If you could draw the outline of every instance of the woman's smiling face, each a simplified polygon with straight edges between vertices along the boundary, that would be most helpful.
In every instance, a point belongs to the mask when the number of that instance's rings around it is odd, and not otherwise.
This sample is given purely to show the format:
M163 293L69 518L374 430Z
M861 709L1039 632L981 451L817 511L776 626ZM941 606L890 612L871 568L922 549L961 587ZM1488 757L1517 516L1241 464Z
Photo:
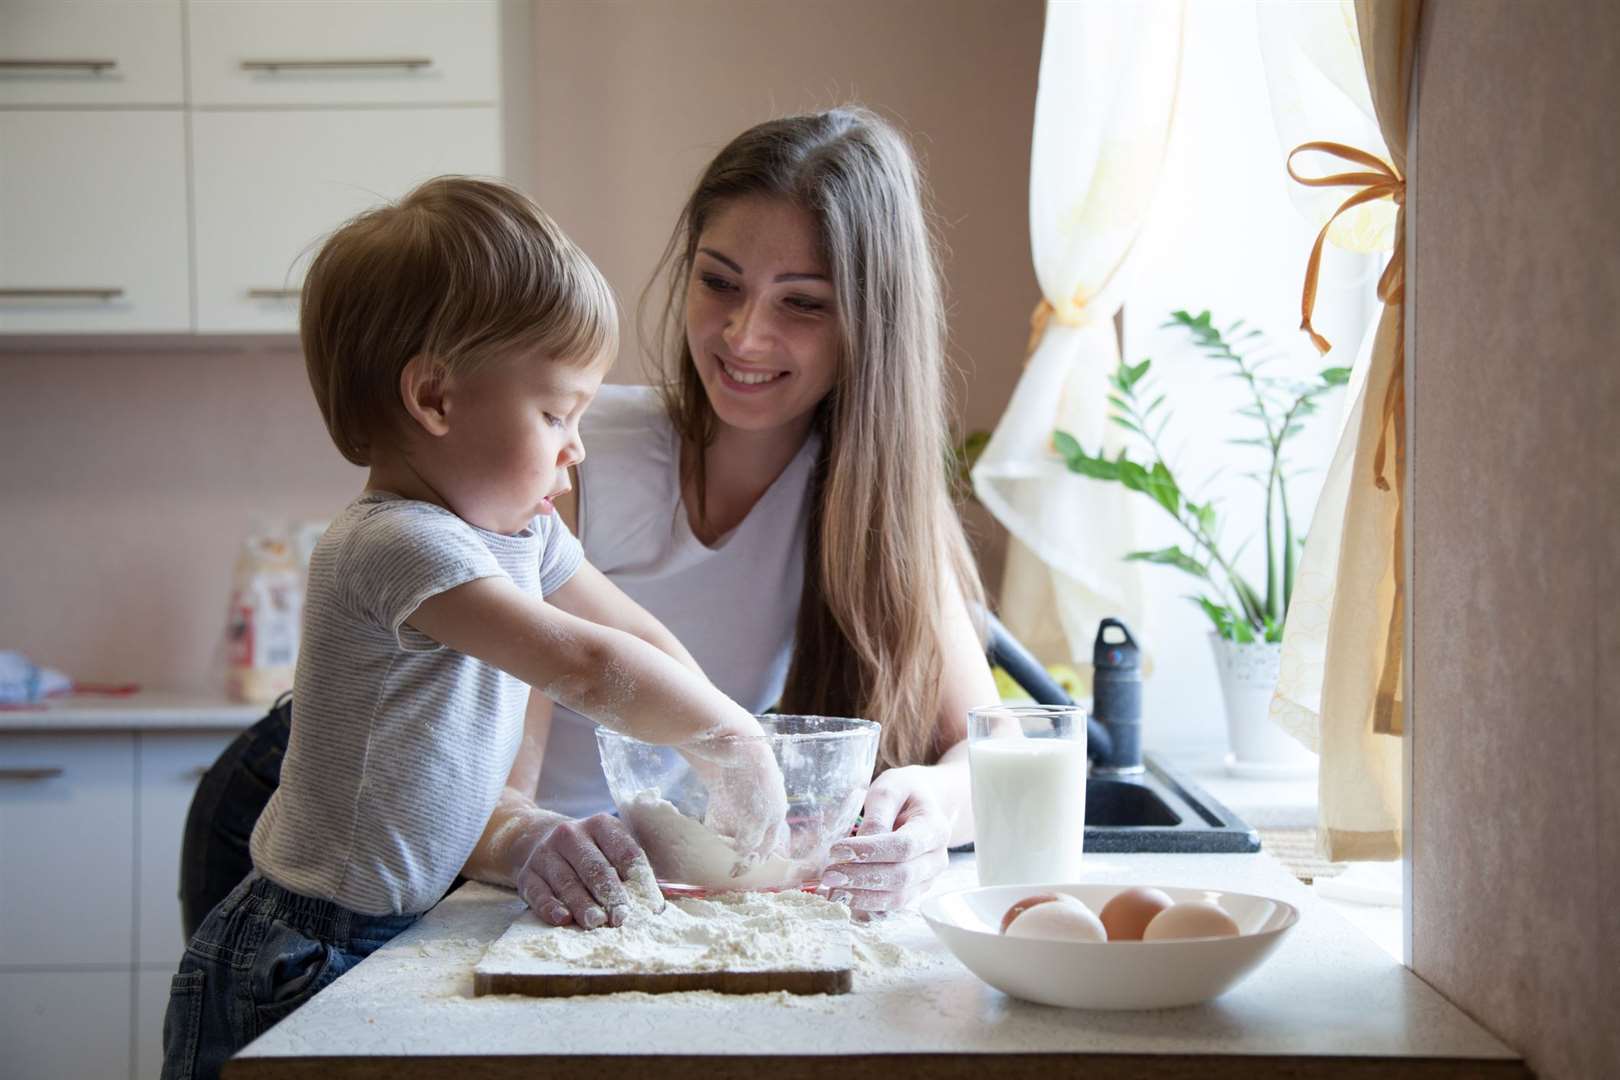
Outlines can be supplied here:
M739 429L760 432L805 423L836 382L840 341L839 320L830 272L821 253L815 220L794 202L750 195L730 201L713 213L698 238L686 299L686 335L694 363L719 422Z

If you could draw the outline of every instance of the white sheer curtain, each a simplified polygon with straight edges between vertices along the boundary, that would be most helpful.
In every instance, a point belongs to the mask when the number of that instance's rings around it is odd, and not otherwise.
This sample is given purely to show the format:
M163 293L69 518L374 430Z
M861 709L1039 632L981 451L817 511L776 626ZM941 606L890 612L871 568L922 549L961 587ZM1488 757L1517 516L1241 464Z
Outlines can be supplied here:
M1324 223L1326 242L1360 251L1394 250L1378 289L1386 309L1352 376L1350 408L1309 529L1284 636L1281 675L1271 711L1273 719L1322 756L1319 784L1319 846L1330 859L1396 859L1401 851L1401 649L1402 601L1401 504L1404 463L1402 220L1398 201L1404 198L1405 118L1418 0L1392 0L1302 4L1263 0L1259 8L1263 51L1279 136L1297 176L1313 182L1323 170L1352 170L1293 190L1296 202L1313 223ZM1303 327L1309 329L1316 266L1314 257L1306 276Z
M1178 91L1184 16L1181 0L1069 0L1048 4L1035 118L1031 168L1031 247L1043 301L1032 320L1031 354L1011 401L972 474L976 495L1012 536L1000 598L1003 617L1016 635L1047 656L1060 648L1072 659L1089 662L1091 639L1102 616L1139 617L1143 603L1139 569L1121 559L1136 547L1134 493L1070 474L1051 448L1054 429L1068 431L1088 449L1118 450L1119 430L1106 422L1108 379L1120 358L1113 320L1128 287L1134 244L1150 206L1164 160Z

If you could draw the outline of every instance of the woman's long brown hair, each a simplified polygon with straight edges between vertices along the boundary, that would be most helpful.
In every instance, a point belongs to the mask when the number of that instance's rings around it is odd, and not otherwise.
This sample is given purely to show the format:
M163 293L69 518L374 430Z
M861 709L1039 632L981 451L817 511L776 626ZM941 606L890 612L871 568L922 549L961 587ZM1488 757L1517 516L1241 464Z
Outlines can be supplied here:
M648 353L669 366L660 382L669 416L687 446L699 450L711 443L717 421L690 354L683 317L693 259L702 229L721 205L743 196L789 199L813 215L834 284L841 334L838 377L814 418L822 448L811 478L811 512L794 652L781 703L786 712L867 717L882 723L879 762L885 767L934 761L945 748L936 735L943 670L944 606L951 577L973 612L983 605L983 590L946 486L948 438L944 315L939 268L924 206L923 186L906 141L892 126L863 108L849 107L762 123L734 139L710 164L684 208L659 265L668 282L660 322L662 340L650 343ZM704 453L690 454L699 508L704 505Z

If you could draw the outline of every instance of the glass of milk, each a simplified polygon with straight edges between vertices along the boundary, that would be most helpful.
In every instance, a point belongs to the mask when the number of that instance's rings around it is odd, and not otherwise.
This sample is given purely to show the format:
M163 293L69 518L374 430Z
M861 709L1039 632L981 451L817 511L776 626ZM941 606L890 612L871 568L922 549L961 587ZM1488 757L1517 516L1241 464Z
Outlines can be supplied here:
M1078 882L1083 848L1087 771L1085 711L1079 706L986 706L968 712L970 773L976 833L975 848L980 885Z

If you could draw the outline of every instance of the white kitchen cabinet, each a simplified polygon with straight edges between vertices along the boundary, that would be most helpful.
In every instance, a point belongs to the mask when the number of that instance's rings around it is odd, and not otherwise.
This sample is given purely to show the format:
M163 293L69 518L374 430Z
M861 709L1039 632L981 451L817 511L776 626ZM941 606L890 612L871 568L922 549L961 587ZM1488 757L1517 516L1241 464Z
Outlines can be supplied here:
M0 110L0 332L177 332L191 327L184 116L180 111L132 110L40 110Z
M76 965L124 965L126 998L128 993L128 968L133 962L132 936L135 830L132 812L135 792L134 735L9 733L0 736L0 971L24 967L70 968Z
M135 973L133 1021L134 1025L133 1052L134 1059L133 1080L158 1080L161 1071L162 1055L162 1028L168 1004L171 980L178 967L178 956L175 964L166 969L142 968Z
M497 0L419 0L409 3L379 3L374 0L191 0L188 6L192 104L197 107L342 105L493 104L499 99L500 77L497 49L499 17Z
M422 180L444 173L500 174L501 140L497 110L491 107L464 108L259 110L195 113L192 132L195 187L197 314L198 332L297 332L297 292L309 261L323 237L356 213L402 194Z
M0 1074L15 1078L124 1077L130 1074L131 1024L129 971L31 972L0 972L0 1047L5 1048Z
M184 97L180 0L5 0L0 5L0 106L182 106Z
M138 738L138 844L136 898L136 960L144 968L152 964L172 974L184 950L178 899L179 868L182 834L191 801L203 773L236 736L234 732L143 732Z

